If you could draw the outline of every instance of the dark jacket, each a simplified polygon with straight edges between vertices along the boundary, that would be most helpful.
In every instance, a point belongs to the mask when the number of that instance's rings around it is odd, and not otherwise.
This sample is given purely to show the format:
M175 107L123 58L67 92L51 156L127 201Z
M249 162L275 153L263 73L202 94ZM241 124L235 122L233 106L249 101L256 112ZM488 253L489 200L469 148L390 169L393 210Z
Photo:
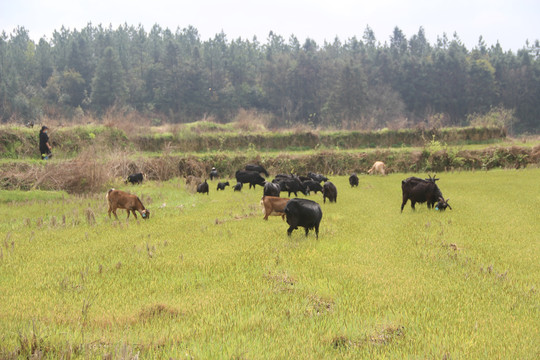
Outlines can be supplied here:
M39 149L41 154L49 154L50 152L49 148L47 145L49 139L48 135L44 132L40 132L39 137Z

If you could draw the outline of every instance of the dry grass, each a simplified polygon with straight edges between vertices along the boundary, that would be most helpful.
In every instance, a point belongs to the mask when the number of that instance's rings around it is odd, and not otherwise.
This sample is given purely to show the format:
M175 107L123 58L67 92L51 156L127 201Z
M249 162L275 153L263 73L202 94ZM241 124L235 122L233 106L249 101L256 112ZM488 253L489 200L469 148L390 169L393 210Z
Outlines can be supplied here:
M108 175L109 178L113 178L117 177L126 178L128 175L140 172L143 172L141 167L138 162L133 160L134 154L133 152L122 150L117 150L108 154L106 160Z
M180 175L178 164L178 159L167 155L156 158L144 158L134 159L133 153L129 151L117 150L113 152L96 150L96 146L82 152L75 158L70 160L40 162L36 163L17 163L7 164L2 167L1 187L7 189L33 190L38 189L64 190L70 193L92 193L104 191L114 183L120 179L124 180L128 175L139 172L145 173L149 180L165 181ZM191 164L185 169L202 175L205 171L204 166L197 162L187 161L186 164Z
M432 172L479 169L536 167L540 161L540 145L533 148L513 146L508 148L494 147L478 150L458 150L451 148L415 150L411 151L393 151L389 150L359 153L321 150L317 152L299 155L291 154L282 154L263 156L255 152L247 155L236 153L199 156L193 155L181 156L165 154L159 157L139 156L130 151L120 150L112 152L91 147L73 159L29 162L6 162L1 166L0 188L12 190L28 190L32 189L51 190L64 190L70 193L90 193L103 191L126 178L130 174L141 172L146 174L148 180L168 181L173 178L190 176L197 177L200 183L206 178L212 166L218 167L222 176L234 176L235 171L250 162L263 164L271 173L295 172L300 174L315 170L322 173L339 175L352 172L363 173L377 160L385 161L389 172L425 171Z
M119 107L115 106L108 110L102 118L96 122L112 128L117 128L123 131L130 138L134 137L141 133L141 131L149 131L152 124L149 118L143 117L140 113L132 111L127 111Z
M175 177L179 176L179 168L177 163L177 159L169 155L165 155L157 158L145 158L142 162L142 172L148 176L148 179L154 180L165 181Z
M186 190L187 190L191 193L195 193L198 185L199 184L203 182L203 180L199 177L191 175L188 175L185 179Z
M61 162L51 162L35 165L20 163L16 163L9 167L3 169L3 177L4 187L8 188L31 189L61 189L71 193L96 192L101 191L109 180L109 176L101 161L95 158L92 153L84 152L76 158L72 160Z
M205 164L197 158L191 157L181 158L178 164L178 170L180 174L192 175L197 177L202 178L206 177L210 170L210 164Z
M274 291L279 292L295 292L295 285L297 281L294 277L285 272L281 272L273 273L269 271L268 273L263 275L263 278L269 281L273 285Z
M383 326L380 330L376 330L372 333L360 339L352 339L344 335L337 336L331 339L330 344L332 348L342 350L348 348L361 348L367 346L373 346L378 347L390 344L404 337L405 333L404 327L399 325L389 325Z
M139 316L140 321L145 322L151 321L153 319L159 317L173 319L181 316L181 312L174 308L168 305L164 304L155 304L150 306L145 307L140 311Z
M267 114L263 114L253 110L240 109L232 124L236 129L247 132L262 132L267 131L267 127L271 122L271 117Z
M312 133L316 132L314 128L306 124L296 124L295 126L290 129L294 134L311 133Z
M540 145L536 145L532 150L531 157L534 162L538 162L540 159Z

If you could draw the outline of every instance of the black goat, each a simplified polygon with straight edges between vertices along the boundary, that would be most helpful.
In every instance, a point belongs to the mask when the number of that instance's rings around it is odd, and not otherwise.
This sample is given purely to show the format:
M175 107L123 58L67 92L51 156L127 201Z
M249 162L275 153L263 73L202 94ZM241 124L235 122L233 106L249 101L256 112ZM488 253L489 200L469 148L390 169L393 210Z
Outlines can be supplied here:
M319 192L323 192L323 188L320 184L320 183L310 179L302 182L303 186L306 188L306 192L311 193L309 192L313 192L316 194Z
M266 175L264 176L269 176L269 174L264 167L263 167L259 165L249 164L245 166L245 170L248 171L255 171L258 173L262 173Z
M324 181L325 182L329 180L328 178L320 174L317 174L315 173L310 172L306 175L309 177L313 180L318 182L320 183Z
M441 204L438 204L439 209L445 209L449 206L445 200L441 192L436 183L439 178L429 176L428 180L415 177L410 177L402 181L402 198L401 213L408 200L410 200L412 209L415 210L415 204L427 202L428 210L434 207L436 202Z
M205 181L204 181L204 182L198 185L196 190L198 194L199 193L207 193L205 194L209 195L209 186L206 179Z
M349 182L351 187L355 187L354 186L358 187L359 183L359 179L356 173L353 173L349 178Z
M225 190L225 187L230 185L228 181L226 182L219 182L217 185L217 190Z
M126 185L129 181L129 183L134 184L141 184L143 181L144 177L143 173L137 173L129 175L125 181Z
M260 172L254 171L238 170L235 175L236 178L238 183L248 183L250 184L249 188L253 187L254 189L257 185L264 186L265 182L265 179L258 173Z
M330 202L337 202L337 189L335 185L331 182L327 181L323 186L323 203L327 202L326 201L326 198L328 198Z
M264 196L270 196L279 197L281 189L279 184L270 182L266 182L264 186L263 195Z
M291 193L294 193L296 197L298 196L297 192L300 192L305 195L309 195L309 194L306 187L305 186L299 179L295 177L296 178L285 178L278 181L278 183L280 187L280 191L283 192L288 192L288 196L290 197Z
M293 230L297 229L299 226L304 227L306 236L307 236L310 228L315 230L316 237L318 240L319 227L322 216L322 211L320 205L312 200L295 198L288 201L285 207L284 212L286 216L287 223L290 225L286 233L290 236Z

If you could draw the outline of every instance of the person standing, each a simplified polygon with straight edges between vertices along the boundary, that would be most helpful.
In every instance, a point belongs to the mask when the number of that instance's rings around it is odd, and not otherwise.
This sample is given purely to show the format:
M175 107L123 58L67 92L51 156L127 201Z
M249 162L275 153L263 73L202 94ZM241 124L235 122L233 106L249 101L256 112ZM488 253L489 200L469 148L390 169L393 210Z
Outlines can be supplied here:
M42 126L42 127L39 134L39 148L41 155L42 160L48 160L52 155L51 151L52 149L51 145L49 143L49 137L47 133L48 131L48 127L44 126Z

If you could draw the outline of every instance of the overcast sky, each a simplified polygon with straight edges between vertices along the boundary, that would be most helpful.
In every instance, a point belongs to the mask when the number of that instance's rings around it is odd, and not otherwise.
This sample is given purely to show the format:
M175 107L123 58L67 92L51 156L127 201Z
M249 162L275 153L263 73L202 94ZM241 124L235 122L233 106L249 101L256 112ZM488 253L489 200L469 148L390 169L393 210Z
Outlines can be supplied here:
M269 0L265 1L247 0L147 0L0 0L0 30L10 34L19 25L29 30L30 37L36 41L43 37L51 39L53 31L65 26L71 30L84 28L89 22L115 28L124 23L136 26L142 23L147 33L155 23L173 31L192 25L198 30L202 40L207 40L223 30L229 41L239 37L251 40L255 35L261 43L265 43L269 32L273 31L288 40L290 35L295 35L302 43L308 36L320 45L327 41L332 42L336 36L343 42L354 36L361 38L367 25L374 30L377 42L388 42L394 28L399 27L408 39L423 27L429 42L435 45L437 37L445 33L451 39L455 31L469 50L477 45L479 37L483 36L485 43L489 46L499 41L503 49L515 51L524 47L527 39L532 43L540 37L540 0L456 0L450 1L428 0Z

